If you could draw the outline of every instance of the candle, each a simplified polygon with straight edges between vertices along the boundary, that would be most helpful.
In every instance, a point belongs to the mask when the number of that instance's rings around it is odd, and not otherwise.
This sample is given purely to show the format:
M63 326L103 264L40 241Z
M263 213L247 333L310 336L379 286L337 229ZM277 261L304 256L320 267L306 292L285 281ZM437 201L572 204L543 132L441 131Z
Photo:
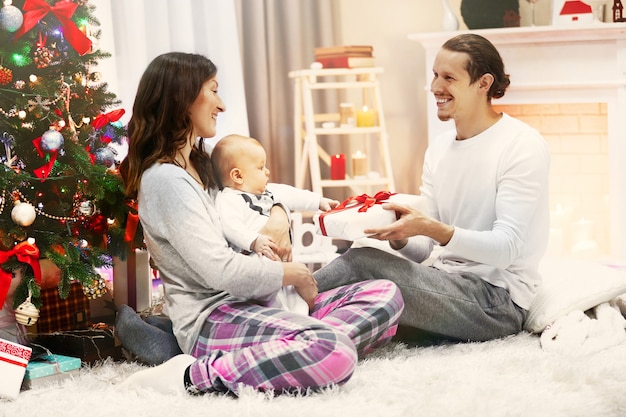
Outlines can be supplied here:
M345 179L345 164L346 158L344 154L337 154L331 156L330 166L331 174L331 180L341 180Z
M572 213L572 207L565 207L560 204L557 204L555 210L551 210L551 226L557 228L561 229L566 228L569 226Z
M358 151L352 155L352 173L354 177L362 177L367 175L367 162L366 155L360 151Z
M376 122L376 115L374 110L368 108L368 106L363 106L363 108L357 112L356 119L357 127L371 127L375 126Z
M585 218L581 218L576 222L572 226L572 242L575 244L583 241L587 241L594 240L594 222Z
M354 127L356 123L355 118L355 111L353 103L340 103L340 127Z
M551 255L563 255L565 251L565 243L563 230L559 228L552 228L552 226L549 230L549 240L548 244L547 253Z
M574 257L579 258L592 258L597 256L599 252L599 246L597 242L593 240L583 240L573 245L571 249L571 253Z

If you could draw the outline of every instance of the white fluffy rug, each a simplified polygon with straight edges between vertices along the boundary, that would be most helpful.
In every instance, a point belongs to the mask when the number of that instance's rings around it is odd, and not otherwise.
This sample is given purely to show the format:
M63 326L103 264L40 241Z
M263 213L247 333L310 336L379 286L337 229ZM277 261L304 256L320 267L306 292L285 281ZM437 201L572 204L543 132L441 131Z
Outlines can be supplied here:
M77 416L206 416L225 417L258 416L274 417L289 416L305 417L432 416L458 416L499 417L503 416L596 417L626 416L626 343L591 355L578 356L549 353L541 349L538 336L524 333L516 336L490 342L416 348L393 344L361 361L352 379L345 385L307 396L286 396L272 397L244 389L240 398L212 395L194 397L179 393L160 395L148 390L122 391L115 386L126 376L140 368L138 364L109 362L90 368L83 368L77 376L47 387L22 392L17 401L0 401L0 416L66 417Z

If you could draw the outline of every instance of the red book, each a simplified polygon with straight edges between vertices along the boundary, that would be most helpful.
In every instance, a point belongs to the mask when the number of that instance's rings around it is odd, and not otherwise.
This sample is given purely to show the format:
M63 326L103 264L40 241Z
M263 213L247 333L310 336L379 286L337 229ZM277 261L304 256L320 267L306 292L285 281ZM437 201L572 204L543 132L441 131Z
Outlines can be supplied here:
M323 68L350 68L371 67L375 67L375 61L374 57L364 57L342 56L336 56L332 57L317 57L316 61L322 64Z
M373 51L373 47L370 45L343 45L341 46L319 47L314 48L315 56L338 55L351 54L355 56L372 56Z

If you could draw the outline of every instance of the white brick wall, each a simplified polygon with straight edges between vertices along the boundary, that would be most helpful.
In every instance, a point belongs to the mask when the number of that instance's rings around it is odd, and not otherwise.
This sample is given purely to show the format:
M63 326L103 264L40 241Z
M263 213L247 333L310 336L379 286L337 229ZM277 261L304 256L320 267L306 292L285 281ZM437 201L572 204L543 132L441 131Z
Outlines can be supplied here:
M609 203L608 113L606 103L558 103L556 104L521 104L496 106L498 111L503 111L526 122L540 131L548 143L552 156L550 191L551 208L553 212L552 227L561 229L555 233L550 247L553 252L571 253L572 248L577 244L576 237L580 235L580 220L584 219L591 222L591 237L598 245L598 251L592 254L600 256L610 252L609 226ZM578 253L580 246L573 250Z

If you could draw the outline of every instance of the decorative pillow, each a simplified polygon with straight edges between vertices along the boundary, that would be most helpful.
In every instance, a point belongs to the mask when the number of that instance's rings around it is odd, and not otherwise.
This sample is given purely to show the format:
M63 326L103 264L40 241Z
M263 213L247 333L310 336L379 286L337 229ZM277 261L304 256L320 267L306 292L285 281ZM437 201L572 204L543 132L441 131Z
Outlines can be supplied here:
M612 268L597 261L569 259L544 259L540 265L539 270L543 278L543 283L529 309L529 313L524 326L526 330L536 333L540 333L550 324L560 317L566 315L575 310L585 311L600 304L611 300L626 293L626 270L622 268Z

